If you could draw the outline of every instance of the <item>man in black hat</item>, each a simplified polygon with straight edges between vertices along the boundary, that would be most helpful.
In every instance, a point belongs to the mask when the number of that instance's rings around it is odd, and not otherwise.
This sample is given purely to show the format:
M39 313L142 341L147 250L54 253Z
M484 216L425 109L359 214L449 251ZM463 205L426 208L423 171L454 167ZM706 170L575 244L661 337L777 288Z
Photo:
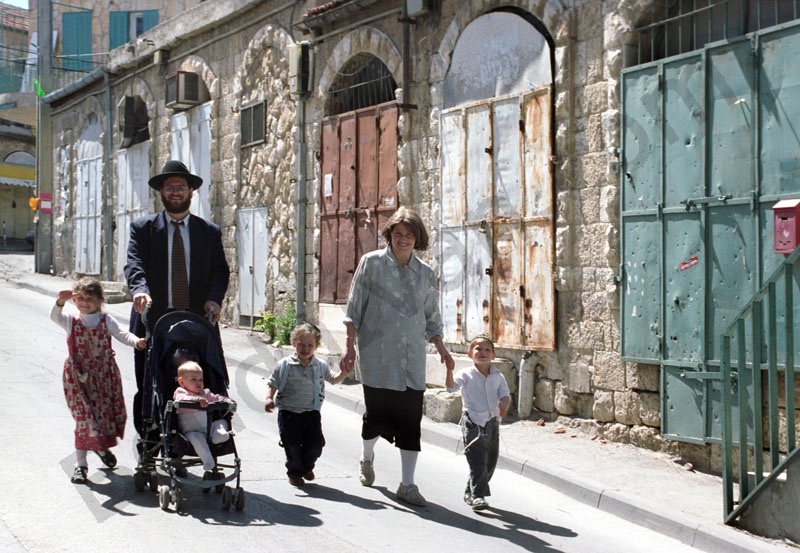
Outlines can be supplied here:
M131 223L125 275L133 301L130 323L130 331L141 337L147 334L140 315L148 304L147 323L150 330L160 317L170 311L190 311L205 317L214 325L219 321L221 304L226 294L230 272L224 253L219 226L189 212L193 192L203 184L202 178L191 173L181 161L171 160L166 162L161 172L148 181L150 186L159 192L164 208L162 212L141 218ZM138 433L143 436L142 387L145 367L145 353L138 350L135 354L137 390L133 403L134 424Z

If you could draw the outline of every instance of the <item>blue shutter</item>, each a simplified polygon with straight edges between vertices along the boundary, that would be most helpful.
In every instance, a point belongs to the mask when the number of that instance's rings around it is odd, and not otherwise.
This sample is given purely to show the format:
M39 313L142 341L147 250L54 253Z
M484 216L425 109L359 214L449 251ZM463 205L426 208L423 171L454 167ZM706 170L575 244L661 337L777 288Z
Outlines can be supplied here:
M141 13L143 14L144 32L158 25L158 10L145 10Z
M124 44L129 41L128 30L129 13L122 11L109 12L109 25L110 29L109 50L112 50Z
M62 53L64 57L62 64L63 69L77 71L90 71L92 67L91 57L88 55L92 53L92 11L81 11L79 12L67 12L62 14Z

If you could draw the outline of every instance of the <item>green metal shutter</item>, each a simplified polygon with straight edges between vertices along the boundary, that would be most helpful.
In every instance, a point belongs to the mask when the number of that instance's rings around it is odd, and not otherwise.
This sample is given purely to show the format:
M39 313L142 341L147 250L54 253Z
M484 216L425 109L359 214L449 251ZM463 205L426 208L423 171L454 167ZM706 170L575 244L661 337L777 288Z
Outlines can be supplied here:
M110 30L109 49L112 50L124 44L129 40L128 32L129 12L109 12L109 26Z
M92 11L81 11L79 12L67 12L62 14L62 53L64 57L62 64L64 69L75 71L91 71L92 63L90 55L92 51Z
M622 79L621 232L622 251L621 348L623 361L657 364L661 367L661 424L664 437L698 443L718 441L721 433L720 337L783 258L772 251L773 222L771 208L777 200L800 197L800 167L796 121L800 120L800 104L795 100L800 81L794 68L800 53L800 25L794 24L757 32L748 37L710 44L700 51L624 70Z
M142 12L143 16L144 32L158 25L158 10L145 10Z

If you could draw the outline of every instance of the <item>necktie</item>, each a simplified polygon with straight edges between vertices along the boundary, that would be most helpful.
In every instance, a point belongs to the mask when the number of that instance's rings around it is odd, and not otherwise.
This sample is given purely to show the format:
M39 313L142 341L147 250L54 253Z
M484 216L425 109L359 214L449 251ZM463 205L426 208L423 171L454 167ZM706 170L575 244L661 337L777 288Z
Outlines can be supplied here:
M172 220L173 230L172 255L171 258L172 280L171 284L172 294L172 302L174 310L186 310L189 306L189 289L184 246L181 232L181 228L183 221L177 222Z

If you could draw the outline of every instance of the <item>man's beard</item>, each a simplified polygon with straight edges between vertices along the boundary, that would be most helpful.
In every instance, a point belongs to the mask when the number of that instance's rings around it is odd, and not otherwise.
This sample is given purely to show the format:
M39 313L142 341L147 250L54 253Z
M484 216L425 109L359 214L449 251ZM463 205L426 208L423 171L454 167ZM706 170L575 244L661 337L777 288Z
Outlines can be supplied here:
M185 212L190 209L191 201L191 195L186 199L182 201L170 200L162 193L161 195L162 203L164 206L167 213L174 214L180 214Z

